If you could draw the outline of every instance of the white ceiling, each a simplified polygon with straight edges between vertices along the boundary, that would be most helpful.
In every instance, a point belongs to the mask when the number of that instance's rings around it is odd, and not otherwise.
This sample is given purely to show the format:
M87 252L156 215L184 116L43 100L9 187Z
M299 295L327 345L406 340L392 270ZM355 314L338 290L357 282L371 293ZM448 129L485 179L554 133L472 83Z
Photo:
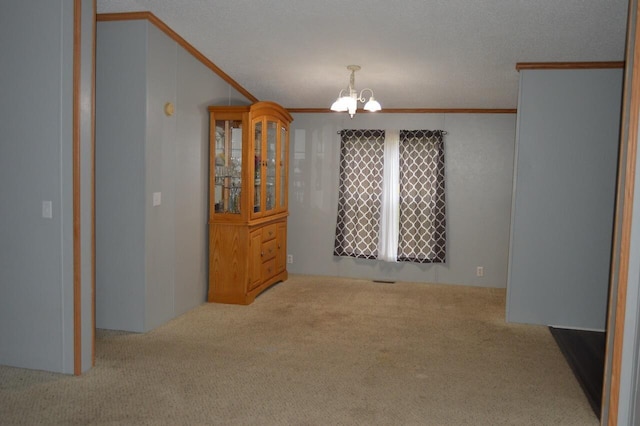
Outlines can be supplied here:
M383 108L515 108L517 104L518 76L515 65L519 62L620 61L624 59L627 0L402 0L396 1L346 0L97 0L99 13L151 11L258 99L275 101L289 108L328 108L349 81L348 64L359 64L363 69L356 73L355 89L372 88Z

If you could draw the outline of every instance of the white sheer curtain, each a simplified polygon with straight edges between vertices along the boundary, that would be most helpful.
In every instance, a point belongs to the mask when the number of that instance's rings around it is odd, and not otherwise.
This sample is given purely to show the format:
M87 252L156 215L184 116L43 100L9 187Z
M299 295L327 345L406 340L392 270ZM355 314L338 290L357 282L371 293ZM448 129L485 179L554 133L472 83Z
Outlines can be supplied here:
M385 130L382 197L378 246L378 259L390 262L397 262L398 243L399 233L399 145L400 141L399 130L389 130Z

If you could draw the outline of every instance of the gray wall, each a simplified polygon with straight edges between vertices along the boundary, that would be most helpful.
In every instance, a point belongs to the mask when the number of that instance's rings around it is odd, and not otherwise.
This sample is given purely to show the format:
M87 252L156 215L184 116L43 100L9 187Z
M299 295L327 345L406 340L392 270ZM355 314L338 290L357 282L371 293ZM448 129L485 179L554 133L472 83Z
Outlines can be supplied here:
M2 96L0 124L4 134L0 142L0 218L0 364L68 373L74 372L73 227L73 176L72 172L73 88L73 0L0 3L0 50L3 55L0 89ZM89 369L91 361L91 303L90 240L83 226L81 246L82 262L81 266L82 370ZM90 86L93 1L82 1L83 14L81 31L82 45L82 82L83 100L92 99ZM90 152L91 102L81 102L81 150ZM90 198L84 190L81 199L82 218L86 222L90 213ZM42 203L52 200L52 219L42 217ZM83 178L90 172L90 158L82 156L81 171Z
M173 201L175 205L174 225L175 229L175 292L174 307L176 315L182 314L206 299L208 280L208 230L205 225L208 220L208 152L209 124L207 107L211 105L240 104L249 104L246 99L222 80L218 78L206 67L185 50L178 48L177 53L176 131L179 136L180 148L175 150L173 160L176 165L174 173Z
M492 287L506 287L516 114L362 114L350 119L347 114L295 114L291 129L290 160L288 243L287 251L294 256L294 263L287 266L290 273L353 277L371 279L393 279L406 281L457 284ZM381 261L334 257L333 252L337 207L340 139L336 131L346 128L377 129L442 129L448 132L445 138L446 195L447 199L447 264L386 263ZM484 266L484 277L476 277L476 266Z
M248 104L239 93L150 23L141 21L103 22L98 23L96 141L96 200L97 242L96 319L98 328L147 331L205 301L207 282L208 117L207 105ZM175 104L175 114L169 118L163 113L166 101ZM153 207L153 195L161 192L161 204Z
M517 151L510 256L507 315L509 321L588 329L603 330L605 326L613 218L622 82L622 70L521 70L518 115Z
M146 80L147 88L145 162L145 186L143 190L146 208L145 225L145 261L146 283L145 299L146 303L145 322L145 331L155 328L173 317L174 310L175 262L175 230L174 223L175 213L173 184L175 171L175 163L176 115L166 116L164 112L165 102L176 102L176 77L177 45L152 24L146 22L147 33ZM153 193L161 193L161 205L153 206Z
M139 331L144 330L145 294L145 184L146 98L146 52L147 36L146 25L119 22L107 23L99 22L97 26L96 67L96 324L98 328L124 329Z

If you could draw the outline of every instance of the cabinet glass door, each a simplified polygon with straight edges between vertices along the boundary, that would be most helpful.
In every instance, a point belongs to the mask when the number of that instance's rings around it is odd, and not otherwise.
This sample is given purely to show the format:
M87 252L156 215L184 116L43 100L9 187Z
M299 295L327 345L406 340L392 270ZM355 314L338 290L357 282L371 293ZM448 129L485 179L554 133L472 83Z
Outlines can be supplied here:
M242 176L242 120L215 120L215 133L214 188L213 192L214 204L214 214L240 214L241 210L240 200L241 198Z
M266 201L265 211L269 211L274 209L276 205L276 163L277 133L278 123L273 121L267 121L266 159Z
M263 176L262 167L263 163L262 144L262 122L260 120L254 124L254 165L253 200L253 212L258 213L262 212L262 174Z
M285 209L287 205L287 186L286 163L286 158L288 147L287 133L287 129L283 126L281 129L280 148L279 171L279 182L280 187L279 198L279 202L278 209Z

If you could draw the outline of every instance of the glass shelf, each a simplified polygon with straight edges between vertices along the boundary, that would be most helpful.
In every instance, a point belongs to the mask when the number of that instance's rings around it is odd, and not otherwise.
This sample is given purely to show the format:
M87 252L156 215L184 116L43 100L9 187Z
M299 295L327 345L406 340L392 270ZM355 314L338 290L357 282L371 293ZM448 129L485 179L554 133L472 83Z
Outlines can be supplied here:
M215 152L213 188L213 206L215 214L241 214L241 206L242 168L242 120L215 120Z

